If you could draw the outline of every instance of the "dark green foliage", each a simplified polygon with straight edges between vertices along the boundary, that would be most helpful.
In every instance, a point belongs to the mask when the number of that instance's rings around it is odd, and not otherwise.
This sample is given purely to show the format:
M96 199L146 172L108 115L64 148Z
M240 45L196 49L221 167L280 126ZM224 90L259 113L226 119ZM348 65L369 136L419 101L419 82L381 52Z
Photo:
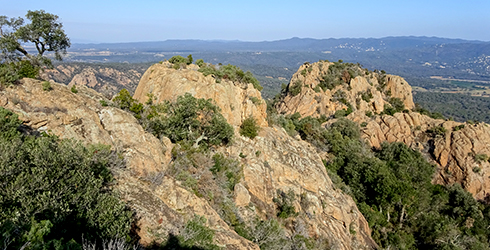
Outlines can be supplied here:
M243 121L240 127L240 135L245 136L251 139L253 139L257 136L260 129L260 126L258 126L256 121L253 117L249 117Z
M324 91L327 89L332 90L336 87L345 84L350 84L350 80L360 75L363 75L363 71L358 65L350 63L343 63L340 59L339 62L334 62L334 64L329 66L328 73L321 78L319 85Z
M299 80L296 81L290 85L288 85L288 92L291 96L295 96L301 93L303 83Z
M435 112L437 113L433 113L421 107L420 104L416 103L415 106L415 111L420 113L420 114L428 116L434 119L445 119L445 118L442 114Z
M370 89L367 89L369 90L360 93L361 97L361 99L368 103L370 102L373 97L373 95Z
M0 86L7 86L15 83L19 80L23 78L35 78L38 76L40 68L32 65L30 61L24 60L19 60L21 61L6 63L0 63Z
M474 160L478 163L484 162L488 160L490 158L485 154L477 154L474 156Z
M291 190L287 193L281 190L277 190L277 197L273 198L273 200L276 205L278 210L277 217L285 219L285 218L292 217L296 216L297 214L293 205L293 203L296 199L294 192Z
M73 85L71 88L71 92L76 94L77 92L78 94L78 91L76 87L76 85Z
M390 104L385 104L384 106L384 110L382 113L382 114L393 115L398 112L404 111L405 109L405 107L403 101L402 102L400 98L395 98L391 97L389 101Z
M235 160L226 157L221 154L215 154L212 158L215 164L209 169L217 179L221 179L217 181L225 184L226 188L228 188L231 193L234 189L235 185L239 183L239 182L242 177L242 168L239 162Z
M188 93L183 96L178 96L176 103L169 103L165 112L149 121L149 129L157 136L163 135L169 138L174 142L181 142L188 145L207 147L214 145L226 145L232 141L233 133L233 127L229 125L223 116L221 115L219 107L213 104L211 100L197 99Z
M187 58L185 58L179 55L175 56L174 56L168 60L169 62L173 64L173 68L176 69L185 68L185 66L191 64L193 61L192 55L189 54Z
M106 107L104 106L108 106L108 104L106 100L101 100L98 102L102 105L100 106Z
M70 140L60 140L54 136L43 135L39 137L21 134L17 129L21 123L13 113L1 108L0 113L0 181L0 226L2 233L0 237L1 241L10 239L12 249L20 249L25 242L30 241L32 249L40 249L41 245L45 249L75 249L80 247L82 234L88 241L99 241L118 237L123 238L128 237L132 219L132 214L120 200L110 192L107 186L113 180L109 167L120 162L112 153L108 146L98 145L83 146L81 143Z
M122 89L112 100L115 105L120 108L124 110L131 111L134 115L136 118L140 119L142 118L141 114L143 113L143 105L137 101L138 100L133 99L128 90L124 89Z
M430 134L432 134L432 136L444 136L447 131L443 126L434 126L436 127L429 128L426 132Z
M359 132L354 123L345 120L341 123L336 122L329 127L326 133L329 146L329 151L334 157L329 162L325 162L329 174L335 184L345 192L352 195L356 201L360 210L368 221L372 230L372 238L383 248L410 249L488 249L489 221L489 207L478 203L470 194L457 185L446 188L441 186L432 185L431 180L435 169L423 157L420 153L409 148L401 143L383 144L379 150L372 152L365 147L359 138Z
M216 79L217 82L220 82L223 78L234 82L247 83L251 83L255 89L261 91L263 88L258 81L253 75L250 71L245 72L238 67L230 64L217 67L213 65L209 64L210 65L203 64L198 71L202 73L206 76L209 75L213 75Z
M422 106L433 112L439 112L434 114L442 114L440 119L445 119L442 117L453 117L455 121L464 122L467 120L476 120L483 121L490 124L490 97L479 97L462 94L427 92L418 92L414 94L414 101L417 102L418 106Z

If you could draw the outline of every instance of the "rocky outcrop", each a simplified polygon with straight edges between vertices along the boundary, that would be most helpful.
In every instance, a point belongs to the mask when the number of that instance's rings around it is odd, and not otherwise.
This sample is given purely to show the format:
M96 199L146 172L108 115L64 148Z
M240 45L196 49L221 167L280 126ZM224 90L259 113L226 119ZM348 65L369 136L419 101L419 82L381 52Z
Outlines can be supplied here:
M487 160L490 155L490 128L488 124L465 124L449 121L433 119L425 115L408 111L414 107L410 85L400 77L391 75L385 75L379 72L363 73L357 70L357 76L349 79L349 73L342 80L350 79L332 88L321 89L322 80L329 74L329 68L333 63L320 62L301 66L298 72L294 74L286 92L276 107L282 114L292 114L299 112L303 117L308 116L318 117L322 115L331 116L338 110L347 109L349 105L354 112L346 117L356 122L360 125L363 137L371 147L380 147L382 142L402 142L426 154L427 158L438 166L437 172L433 179L433 183L444 184L459 183L476 198L482 200L490 200L490 164ZM392 98L399 98L408 110L391 115L375 115L382 112ZM301 84L301 90L297 93L291 90L295 84ZM365 116L370 113L372 117ZM356 69L355 65L350 70Z
M303 117L309 116L316 117L323 115L330 116L334 114L337 110L346 109L350 106L354 110L365 112L380 113L384 110L385 104L389 104L390 98L399 98L404 104L406 109L412 109L414 105L410 86L404 79L398 76L372 72L366 75L366 71L358 66L352 66L351 72L356 71L357 76L351 78L347 70L347 77L343 78L343 83L336 86L326 87L321 85L325 76L330 76L329 67L335 64L328 62L318 62L311 64L307 63L301 66L297 72L292 77L286 93L276 107L278 111L283 114L293 114L297 112ZM292 91L293 87L300 90ZM341 76L331 76L336 78Z
M266 127L261 130L258 137L253 140L243 137L237 137L234 144L229 147L220 149L227 155L236 157L242 155L241 161L243 165L243 181L235 187L235 202L244 218L250 218L257 215L263 218L274 217L277 212L273 198L278 196L278 190L287 193L292 191L296 198L294 204L295 210L300 214L296 217L290 218L288 224L297 225L305 225L306 231L309 237L327 239L332 249L368 249L375 248L376 244L370 237L371 232L367 222L358 209L352 198L333 186L320 157L313 146L306 142L292 138L281 128L276 127L272 128ZM289 228L288 234L299 233L295 229Z
M99 143L111 146L126 162L126 167L117 171L115 188L134 211L138 219L139 235L143 244L149 244L154 241L161 242L171 233L177 235L187 221L196 214L206 217L208 226L216 231L215 238L218 244L229 249L259 249L256 245L241 237L232 230L226 224L205 200L188 191L171 178L162 174L168 166L171 158L172 143L166 138L160 140L145 131L131 114L114 107L104 107L100 105L99 100L106 100L103 96L91 89L81 86L77 94L71 92L69 87L55 83L51 83L53 90L44 92L41 81L29 79L23 79L19 85L7 88L0 92L0 105L18 114L20 119L27 125L36 131L52 133L62 138L72 138L87 143ZM152 182L158 183L156 190Z
M70 86L74 85L79 86L86 86L106 95L111 97L122 89L125 88L133 93L143 73L146 68L139 65L133 66L129 65L116 67L107 65L92 65L71 63L59 65L54 68L41 73L41 77L42 79L54 82L63 83Z
M152 94L156 103L162 102L166 100L175 101L177 97L189 93L198 98L212 99L221 108L221 112L228 122L234 126L240 126L243 120L251 116L255 118L259 126L267 126L266 113L267 106L259 91L254 88L252 84L244 85L232 82L227 80L222 80L219 84L211 75L205 76L197 71L198 66L191 64L185 69L176 70L172 68L170 63L166 62L160 64L156 64L150 67L142 77L133 97L143 103L148 99L148 94Z
M459 183L476 198L480 200L490 200L490 164L487 159L490 154L490 126L484 123L472 124L434 119L414 112L407 113L396 113L392 116L386 115L369 118L362 114L351 114L348 118L364 125L361 129L363 138L373 147L379 147L382 142L402 142L427 154L428 158L438 165L438 169L433 179L434 183L445 185L455 183Z

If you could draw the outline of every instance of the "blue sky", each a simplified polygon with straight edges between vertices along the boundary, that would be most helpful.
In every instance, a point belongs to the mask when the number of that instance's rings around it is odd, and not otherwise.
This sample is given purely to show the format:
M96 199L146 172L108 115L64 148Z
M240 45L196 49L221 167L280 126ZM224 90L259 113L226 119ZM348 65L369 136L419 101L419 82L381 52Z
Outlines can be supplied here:
M171 1L145 0L136 1L122 0L102 0L64 1L0 0L0 15L11 17L24 16L27 10L37 10L41 9L59 16L66 32L73 42L117 42L160 41L170 39L234 40L251 41L278 40L294 37L325 38L341 38L345 37L358 38L394 36L432 36L475 40L490 41L490 0L402 0L379 0L369 1L347 0L265 1L252 0L242 1L203 0Z

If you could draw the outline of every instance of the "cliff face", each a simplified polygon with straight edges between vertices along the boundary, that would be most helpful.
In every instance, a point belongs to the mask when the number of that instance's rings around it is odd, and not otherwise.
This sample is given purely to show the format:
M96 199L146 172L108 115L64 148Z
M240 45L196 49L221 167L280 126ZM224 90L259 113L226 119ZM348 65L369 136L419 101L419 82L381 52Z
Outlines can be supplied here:
M220 214L205 197L201 197L167 172L172 166L172 150L175 146L166 137L160 140L145 131L131 114L117 108L100 106L99 101L105 98L91 89L81 86L77 94L72 93L67 86L54 83L52 91L43 91L41 81L24 79L21 84L3 90L0 95L0 105L17 113L25 124L38 131L48 131L63 138L73 138L89 143L100 143L110 145L126 160L126 168L117 170L115 189L134 211L138 220L138 233L143 244L149 244L154 241L161 242L171 234L176 235L182 232L185 223L196 215L204 216L207 220L206 225L215 231L215 243L227 249L259 249L258 245L238 235L225 221ZM277 217L277 205L274 199L282 192L292 193L295 198L293 203L297 216L281 219L286 236L302 235L314 239L325 239L333 249L369 249L377 247L370 235L370 230L366 221L351 198L334 188L326 172L320 157L312 146L305 142L296 140L288 136L283 129L263 127L258 137L252 140L240 136L235 128L235 141L230 147L221 147L214 150L241 163L243 179L234 187L233 206L237 209L236 214L250 225L255 217L265 220ZM226 82L218 84L210 77L205 77L194 69L178 70L170 69L164 65L156 65L147 72L135 97L143 101L146 95L144 88L150 89L157 101L172 100L177 95L188 91L199 97L212 98L224 110L225 117L234 125L239 126L242 120L252 114L263 126L267 124L265 120L265 103L260 97L260 93L251 86L245 88ZM194 171L199 172L209 165L195 166ZM254 103L250 97L255 97L262 103ZM230 104L237 105L232 110Z
M250 116L254 117L259 126L267 126L266 115L266 103L262 98L259 91L255 89L251 84L246 85L236 84L230 81L224 80L220 83L216 83L216 81L211 75L205 76L201 73L197 71L198 66L192 64L188 65L187 69L178 70L172 69L171 64L166 62L151 66L142 77L133 97L143 103L148 99L148 94L152 94L156 103L162 102L166 100L171 101L175 101L177 97L189 93L198 98L213 99L220 108L223 115L230 124L234 126L240 126L243 120Z
M288 87L288 91L277 105L278 111L284 114L293 114L298 111L303 117L308 116L318 117L321 115L332 116L336 111L350 107L354 111L346 117L361 125L362 137L373 147L380 147L382 142L402 142L425 153L428 159L432 160L438 167L437 172L433 179L433 183L446 184L459 183L476 198L482 200L488 200L490 191L490 164L485 158L490 155L490 127L486 123L474 124L464 124L451 121L437 120L421 114L408 111L396 113L392 116L388 115L376 115L383 111L393 98L399 98L403 103L406 109L413 109L414 105L411 92L411 87L401 77L370 72L352 78L330 89L315 88L321 84L326 75L331 74L328 68L335 64L323 62L303 65L293 77ZM291 89L296 83L301 83L302 89L295 95L291 94ZM367 113L374 114L368 117Z

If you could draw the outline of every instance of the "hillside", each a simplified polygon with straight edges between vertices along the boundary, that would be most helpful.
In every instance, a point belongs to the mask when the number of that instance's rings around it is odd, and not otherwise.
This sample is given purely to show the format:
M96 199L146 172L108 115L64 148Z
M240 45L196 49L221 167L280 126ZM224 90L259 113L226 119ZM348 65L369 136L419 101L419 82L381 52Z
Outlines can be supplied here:
M418 248L443 249L449 247L487 249L490 209L485 203L490 186L489 140L490 129L486 123L466 124L431 118L429 111L415 112L410 85L400 77L366 69L357 64L324 61L303 64L270 106L262 97L260 84L250 73L232 65L215 65L198 61L194 64L187 58L175 58L152 66L143 74L133 97L127 90L122 90L111 100L86 86L79 85L72 91L69 86L29 79L3 89L0 96L0 106L15 112L32 134L52 133L63 139L76 139L85 143L109 145L124 167L112 167L115 181L111 188L134 214L131 234L127 236L145 247L198 247L204 249L364 249L413 247ZM441 229L435 230L433 225L441 225Z

